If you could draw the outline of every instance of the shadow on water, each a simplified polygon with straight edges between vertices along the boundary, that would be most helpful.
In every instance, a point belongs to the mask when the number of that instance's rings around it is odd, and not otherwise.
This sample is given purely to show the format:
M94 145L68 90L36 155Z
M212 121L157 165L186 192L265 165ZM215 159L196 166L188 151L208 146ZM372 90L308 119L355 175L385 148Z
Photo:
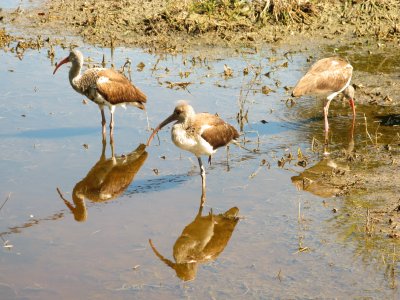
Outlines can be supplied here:
M64 217L65 211L60 211L50 216L42 218L32 218L28 221L24 223L21 225L9 227L6 231L0 232L0 237L4 242L3 236L9 235L12 234L21 233L23 229L25 229L33 226L38 225L44 221L53 221L58 220Z
M380 122L381 125L386 126L400 126L400 114L387 114L389 115L380 116L376 117Z
M275 121L262 121L258 123L254 123L245 127L245 129L251 132L250 130L255 131L259 134L268 136L269 135L273 135L288 132L286 131L293 130L308 129L311 124L318 122L323 121L323 116L316 116L314 117L309 117L309 118L297 121L288 121L290 120L285 121L283 120L279 122ZM252 135L247 135L250 136Z
M195 280L197 273L199 264L201 264L213 261L223 252L231 237L239 220L238 214L239 210L236 206L220 214L214 214L211 208L209 215L202 216L203 206L200 206L199 210L194 220L184 228L181 234L176 241L173 247L173 255L175 262L164 257L156 248L151 239L149 239L149 243L155 255L166 265L174 270L178 278L184 281Z
M135 176L146 161L148 155L144 144L140 144L136 149L126 155L114 156L114 145L111 144L112 151L112 156L107 159L105 154L106 148L106 144L104 141L102 148L102 152L99 161L93 166L84 179L83 179L76 184L72 192L72 196L73 204L64 197L59 189L57 188L58 193L68 208L74 216L75 220L79 222L86 221L87 217L87 211L85 198L92 202L104 202L112 200L116 198L122 194L132 182Z
M160 176L154 179L144 179L135 181L132 185L129 186L124 195L130 196L135 194L142 193L156 192L175 188L190 179L188 174L172 174L168 175Z

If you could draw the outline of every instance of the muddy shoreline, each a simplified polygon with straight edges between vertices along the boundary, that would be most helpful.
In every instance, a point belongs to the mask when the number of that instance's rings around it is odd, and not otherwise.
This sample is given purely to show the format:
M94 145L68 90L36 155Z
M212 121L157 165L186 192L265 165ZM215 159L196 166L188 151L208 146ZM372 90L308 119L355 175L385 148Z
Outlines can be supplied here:
M400 126L400 82L398 72L400 30L399 19L400 3L396 1L384 1L380 3L373 1L355 1L351 4L325 2L308 10L303 7L291 14L289 20L282 20L265 17L263 26L258 23L250 23L251 19L245 13L250 8L240 7L241 12L230 19L220 12L216 17L182 8L177 4L170 7L162 1L67 1L55 0L38 7L0 12L0 22L17 29L22 35L9 34L5 29L0 31L0 46L6 51L14 51L22 56L26 49L48 48L49 56L54 56L53 45L72 46L69 42L60 37L78 35L86 42L104 47L143 47L149 51L173 53L194 51L205 46L226 47L233 51L256 50L263 47L276 46L287 48L292 52L319 53L330 53L333 46L335 52L357 62L359 52L368 53L377 60L378 69L371 71L356 63L353 82L356 86L358 105L375 106L377 112L382 107L392 107L392 119L382 116L388 122L382 126ZM344 196L348 199L356 199L353 211L343 212L345 219L354 216L360 219L360 228L368 235L382 235L392 238L400 238L400 128L390 142L379 142L379 132L372 133L371 141L361 150L347 152L338 149L332 152L330 158L335 161L335 166L313 170L307 166L298 180L299 188L313 192L312 187L328 189L332 192L321 197ZM388 49L393 49L391 57L382 57L383 53L388 53ZM382 199L377 205L372 199ZM346 168L337 167L346 164Z

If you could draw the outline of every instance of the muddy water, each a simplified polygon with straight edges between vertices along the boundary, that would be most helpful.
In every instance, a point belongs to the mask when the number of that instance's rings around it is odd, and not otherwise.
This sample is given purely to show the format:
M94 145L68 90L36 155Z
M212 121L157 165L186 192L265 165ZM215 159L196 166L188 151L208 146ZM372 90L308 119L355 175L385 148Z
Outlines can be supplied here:
M201 182L196 159L190 154L179 150L169 140L169 127L163 130L148 149L140 148L149 135L145 113L133 108L117 108L113 162L109 143L104 149L101 140L100 112L95 104L82 104L84 97L73 91L67 79L68 67L63 67L53 76L53 65L47 55L47 50L27 51L21 60L12 52L0 52L0 105L1 167L0 178L1 204L9 198L0 211L0 229L4 246L1 252L0 292L4 299L113 299L240 298L317 298L398 297L398 290L392 287L397 275L390 276L382 259L372 251L360 251L363 237L346 234L347 227L332 212L333 206L340 211L348 209L343 198L326 198L297 190L290 178L305 169L292 163L279 168L277 160L291 152L297 158L298 148L314 164L322 160L321 151L311 152L312 138L322 141L323 122L320 101L307 97L291 105L287 88L294 85L309 64L304 53L284 57L285 50L270 50L260 53L245 52L229 56L221 51L212 52L208 49L186 56L157 56L138 50L119 48L114 51L82 46L81 51L94 62L101 62L104 54L108 67L112 63L119 69L130 58L132 79L148 96L147 111L152 128L171 113L177 100L186 99L199 111L215 113L242 130L242 144L251 151L230 146L228 161L225 149L220 149L207 169L207 201L203 211L199 212ZM331 105L331 148L348 148L351 110L337 101ZM363 133L364 119L357 118L354 137L355 147L361 147L367 139ZM57 62L69 53L65 50L55 48ZM224 76L224 64L233 69L233 77ZM388 128L382 136L392 136L394 128ZM267 94L262 93L263 85L273 90ZM142 62L146 65L141 72L135 67ZM113 181L103 176L113 171ZM175 83L188 83L185 90ZM240 112L247 117L238 122ZM369 112L362 105L359 110ZM187 246L195 249L188 253Z

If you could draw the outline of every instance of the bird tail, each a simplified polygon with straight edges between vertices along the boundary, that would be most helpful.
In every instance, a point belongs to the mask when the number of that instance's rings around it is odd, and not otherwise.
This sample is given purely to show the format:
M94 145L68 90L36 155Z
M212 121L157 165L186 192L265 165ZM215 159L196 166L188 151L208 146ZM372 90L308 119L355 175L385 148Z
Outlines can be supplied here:
M300 86L296 86L293 90L291 94L292 97L298 97L303 95L304 93L304 91L300 88L298 87Z
M137 102L141 102L146 103L147 101L147 97L140 89L136 88L136 95L135 99ZM143 107L144 109L144 106Z
M145 110L145 106L142 102L134 101L135 102L130 102L131 105L135 106L140 109L143 110Z

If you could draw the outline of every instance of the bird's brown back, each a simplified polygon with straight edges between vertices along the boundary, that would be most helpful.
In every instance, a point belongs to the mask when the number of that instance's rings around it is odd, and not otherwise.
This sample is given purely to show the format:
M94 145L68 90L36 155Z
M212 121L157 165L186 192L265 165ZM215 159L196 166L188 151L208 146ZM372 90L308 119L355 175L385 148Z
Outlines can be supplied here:
M201 135L203 139L204 139L215 149L226 145L234 139L237 139L239 136L239 134L235 128L231 125L227 123L220 118L218 116L206 113L201 113L196 115L196 118L193 124L195 128L201 128L201 125L209 125L210 127L204 130Z
M292 95L293 96L297 97L308 94L330 94L340 90L351 80L353 68L347 61L339 57L331 57L322 59L316 62L304 76L299 81L293 90Z

